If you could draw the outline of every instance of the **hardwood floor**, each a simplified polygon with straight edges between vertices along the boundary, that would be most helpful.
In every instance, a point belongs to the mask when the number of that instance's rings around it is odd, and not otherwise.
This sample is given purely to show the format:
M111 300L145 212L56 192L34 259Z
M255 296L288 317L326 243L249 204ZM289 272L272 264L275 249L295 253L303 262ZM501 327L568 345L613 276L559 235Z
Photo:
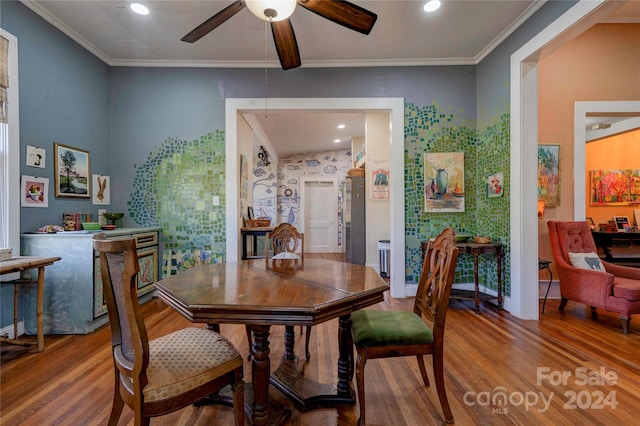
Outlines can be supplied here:
M522 425L543 424L566 425L636 425L640 390L640 318L632 319L630 335L623 335L616 315L600 312L598 320L592 321L588 307L570 301L564 313L558 313L558 300L549 300L540 321L522 321L488 303L482 304L480 316L474 313L472 302L451 301L445 341L445 382L456 425ZM0 425L104 425L109 417L113 387L109 328L104 327L89 335L45 336L45 352L38 354L31 349L2 345ZM415 358L371 360L366 367L367 417L370 425L440 425L443 419L434 384L430 387L423 387ZM313 327L311 342L312 360L299 362L306 376L324 382L333 382L336 376L337 354L337 319ZM270 394L294 410L289 425L354 425L358 415L357 405L301 413L273 387ZM232 413L228 407L191 407L151 420L154 425L191 425L232 424ZM188 321L155 298L142 307L151 339L190 325ZM247 353L246 335L242 326L222 324L221 332L232 340L241 353ZM284 327L272 327L272 369L282 354ZM413 300L389 298L371 309L411 309ZM125 406L119 425L132 424L131 411ZM296 341L296 353L303 353L304 338ZM246 362L245 380L250 381L250 363Z

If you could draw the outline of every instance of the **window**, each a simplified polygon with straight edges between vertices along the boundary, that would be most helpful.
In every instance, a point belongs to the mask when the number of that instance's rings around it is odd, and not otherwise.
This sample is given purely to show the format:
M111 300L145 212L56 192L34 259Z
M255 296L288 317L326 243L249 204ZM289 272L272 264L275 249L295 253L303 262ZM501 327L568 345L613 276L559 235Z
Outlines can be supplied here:
M0 29L0 35L3 39L2 44L6 53L3 57L0 70L7 78L0 77L0 85L7 86L4 95L0 94L0 146L0 247L12 247L15 255L20 254L20 241L19 237L20 223L19 176L20 172L19 158L19 126L18 63L17 38L4 30Z

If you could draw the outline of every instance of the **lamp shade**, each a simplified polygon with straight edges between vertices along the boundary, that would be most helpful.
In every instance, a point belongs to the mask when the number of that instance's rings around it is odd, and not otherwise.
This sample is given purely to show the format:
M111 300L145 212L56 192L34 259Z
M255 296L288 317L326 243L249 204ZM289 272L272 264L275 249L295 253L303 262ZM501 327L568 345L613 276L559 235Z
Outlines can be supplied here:
M246 0L246 4L250 11L257 17L263 20L271 22L280 21L289 18L293 13L297 4L296 0Z

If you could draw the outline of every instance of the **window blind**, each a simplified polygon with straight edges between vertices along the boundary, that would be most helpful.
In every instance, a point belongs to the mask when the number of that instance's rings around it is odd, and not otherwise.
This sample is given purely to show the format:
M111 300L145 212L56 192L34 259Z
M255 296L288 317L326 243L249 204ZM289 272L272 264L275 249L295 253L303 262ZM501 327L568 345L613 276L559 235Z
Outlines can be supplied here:
M4 37L0 36L0 123L7 123L7 89L9 86L8 58L9 40Z

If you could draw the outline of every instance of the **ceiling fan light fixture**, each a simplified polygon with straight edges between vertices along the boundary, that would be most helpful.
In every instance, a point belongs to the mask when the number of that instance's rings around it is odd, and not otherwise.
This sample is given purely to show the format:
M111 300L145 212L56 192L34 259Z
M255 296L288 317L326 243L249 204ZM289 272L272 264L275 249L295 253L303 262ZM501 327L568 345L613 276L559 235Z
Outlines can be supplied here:
M255 16L263 20L270 22L275 22L284 20L290 17L294 12L297 2L296 0L246 0L246 5Z
M442 3L438 0L430 0L432 1L428 1L424 6L424 10L427 12L433 12L440 8L441 4Z

